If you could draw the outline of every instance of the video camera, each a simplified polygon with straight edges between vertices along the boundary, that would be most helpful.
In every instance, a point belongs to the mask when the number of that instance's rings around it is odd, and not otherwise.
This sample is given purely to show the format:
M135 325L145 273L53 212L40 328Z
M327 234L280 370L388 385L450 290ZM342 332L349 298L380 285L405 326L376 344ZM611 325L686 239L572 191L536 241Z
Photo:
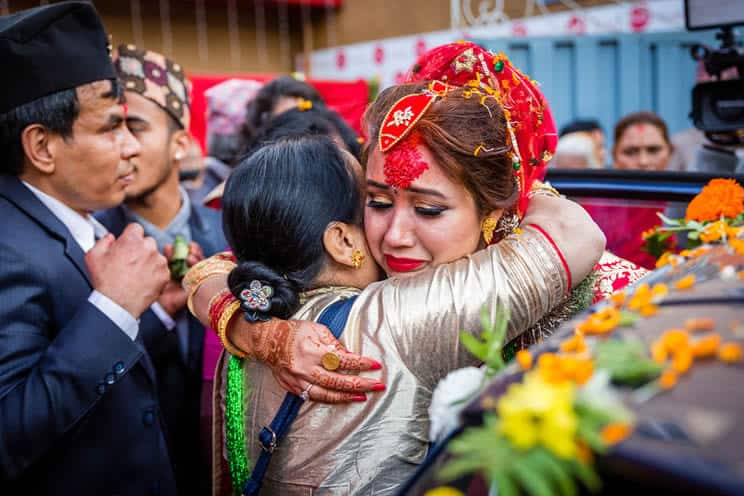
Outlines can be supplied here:
M715 78L715 81L701 82L695 86L692 93L692 111L691 116L695 127L705 132L708 139L715 144L726 146L737 146L744 145L744 50L737 41L734 26L744 25L744 11L741 0L685 0L685 21L687 30L721 29L715 36L722 43L719 49L697 43L691 47L692 58L703 62L706 72ZM722 74L732 68L736 68L737 76L732 79L722 79Z

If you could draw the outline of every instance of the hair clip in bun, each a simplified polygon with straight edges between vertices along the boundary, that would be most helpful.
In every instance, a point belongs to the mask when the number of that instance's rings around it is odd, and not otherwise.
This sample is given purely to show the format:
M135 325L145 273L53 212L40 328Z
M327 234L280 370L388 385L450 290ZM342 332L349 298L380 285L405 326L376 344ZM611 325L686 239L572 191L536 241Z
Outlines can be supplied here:
M274 293L273 287L265 285L259 280L252 280L249 287L240 292L240 297L245 318L250 322L266 321L271 318L267 313L271 308L271 297Z

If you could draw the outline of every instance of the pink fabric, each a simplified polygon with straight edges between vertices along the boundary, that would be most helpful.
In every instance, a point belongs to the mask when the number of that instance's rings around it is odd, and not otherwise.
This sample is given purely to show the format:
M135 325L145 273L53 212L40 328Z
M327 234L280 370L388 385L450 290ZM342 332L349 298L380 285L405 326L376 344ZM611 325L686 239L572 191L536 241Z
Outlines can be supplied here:
M208 381L212 381L219 356L223 348L221 343L214 330L206 327L203 350L203 380Z
M207 89L204 93L207 103L207 131L213 135L233 135L240 132L245 120L247 103L253 99L264 84L258 81L238 79L230 79Z
M626 201L603 199L588 199L581 202L584 207L604 232L607 239L607 250L622 258L648 269L655 269L655 258L640 249L643 244L642 233L651 228L662 224L656 213L662 213L667 205L662 202L647 202L636 205L628 205Z

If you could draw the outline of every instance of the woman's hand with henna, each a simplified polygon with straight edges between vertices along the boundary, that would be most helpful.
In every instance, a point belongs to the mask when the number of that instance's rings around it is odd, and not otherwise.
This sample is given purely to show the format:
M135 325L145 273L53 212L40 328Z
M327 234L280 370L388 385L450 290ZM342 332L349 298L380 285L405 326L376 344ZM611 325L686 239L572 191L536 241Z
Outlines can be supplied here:
M351 372L378 370L382 368L381 364L373 360L350 352L339 343L330 331L323 325L308 321L286 321L274 319L268 322L253 325L247 332L251 337L246 336L246 332L228 332L230 340L239 347L245 350L243 345L246 338L250 339L251 355L272 368L275 377L281 386L289 392L300 394L312 384L308 392L309 399L325 403L344 403L358 401L367 401L365 393L384 391L385 385L376 380L346 373ZM339 358L339 368L334 371L325 370L322 365L323 356L329 352Z

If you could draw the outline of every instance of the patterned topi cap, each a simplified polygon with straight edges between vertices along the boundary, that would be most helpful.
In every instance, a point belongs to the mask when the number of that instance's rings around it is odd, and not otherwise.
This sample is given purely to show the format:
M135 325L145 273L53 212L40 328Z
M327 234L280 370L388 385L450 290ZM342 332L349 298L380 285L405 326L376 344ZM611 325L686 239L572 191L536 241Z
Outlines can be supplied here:
M114 62L119 77L122 83L124 90L138 93L156 103L173 117L184 129L188 129L190 123L191 83L185 76L182 66L160 54L149 50L139 50L133 44L121 45L117 48L117 55Z

